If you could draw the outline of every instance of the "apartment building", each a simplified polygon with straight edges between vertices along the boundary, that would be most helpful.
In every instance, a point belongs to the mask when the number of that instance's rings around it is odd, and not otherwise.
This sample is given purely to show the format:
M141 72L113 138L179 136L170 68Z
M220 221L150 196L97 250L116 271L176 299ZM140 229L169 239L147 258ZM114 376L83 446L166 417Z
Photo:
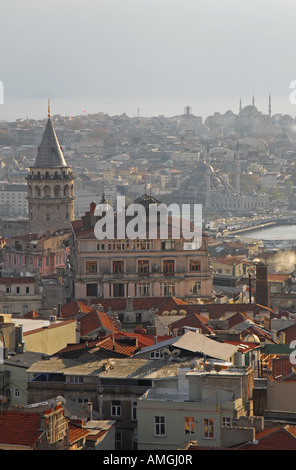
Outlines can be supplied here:
M8 239L3 251L3 256L4 272L8 275L37 275L40 277L56 274L57 268L62 267L64 268L69 250L68 241L70 233L65 230L58 232L50 232L46 234L33 234L29 233L24 235L16 236Z
M2 184L0 187L0 201L1 213L5 216L24 216L28 215L27 189L25 184L19 184L15 183L13 184Z
M136 298L141 297L158 297L175 296L179 298L210 298L212 294L212 287L213 283L210 268L207 237L203 235L200 249L194 249L192 244L187 241L182 237L175 239L169 234L168 238L151 239L148 234L133 240L127 237L123 239L107 239L99 240L95 234L95 225L99 218L95 213L96 204L92 203L89 210L81 219L72 222L73 244L71 251L74 273L73 293L76 298L84 299L128 297ZM145 204L145 209L151 204L160 204L153 198L148 196L139 199L138 204Z
M184 448L188 443L194 441L199 448L225 448L246 442L254 440L256 429L262 430L263 422L262 418L253 416L253 402L252 398L253 382L253 372L251 368L231 368L223 370L214 366L212 370L191 370L185 367L180 367L177 377L164 378L153 382L153 386L139 398L137 407L138 429L138 450L176 450Z
M20 314L22 316L32 310L38 310L42 305L42 295L38 283L34 277L0 277L0 312L5 314L14 313Z

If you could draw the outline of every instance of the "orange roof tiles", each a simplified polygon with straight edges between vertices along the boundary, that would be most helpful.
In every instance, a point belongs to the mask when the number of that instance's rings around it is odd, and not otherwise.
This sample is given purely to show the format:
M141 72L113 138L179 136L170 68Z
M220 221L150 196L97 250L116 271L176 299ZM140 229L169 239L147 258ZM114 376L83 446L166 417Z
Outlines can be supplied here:
M90 433L89 430L81 428L81 427L74 424L73 422L69 421L68 425L69 433L69 441L70 445L72 445L76 442L85 437Z
M202 334L209 334L214 333L212 329L206 325L207 319L195 313L186 316L170 324L170 329L172 330L182 328L186 326L188 327L199 328L201 329Z
M285 344L289 344L294 340L296 340L296 324L294 324L281 330L280 331L285 333Z
M2 411L0 414L0 445L33 447L38 439L44 431L41 427L41 417L40 413L32 413L17 411Z
M291 363L290 357L288 356L284 356L277 358L273 358L271 362L271 372L274 378L280 377L281 378L288 377L286 376L290 375L293 370L293 366Z
M242 450L296 450L296 426L286 425L282 426L279 426L264 430L256 435L256 441L252 444L248 443L244 445L237 447Z
M103 349L114 352L117 355L121 355L125 357L131 357L139 350L139 346L137 345L131 345L125 344L117 339L114 339L114 343L112 335L97 342L97 345L96 345L98 349Z
M61 308L61 317L63 318L67 318L78 315L81 313L89 313L93 310L90 306L85 303L81 301L76 300L66 304L62 305Z
M103 329L111 331L118 331L118 327L110 316L103 312L96 310L90 310L92 311L81 318L79 320L81 327L81 337L92 333L100 329Z
M22 318L31 319L39 318L41 316L34 310L32 310L22 316L24 317Z

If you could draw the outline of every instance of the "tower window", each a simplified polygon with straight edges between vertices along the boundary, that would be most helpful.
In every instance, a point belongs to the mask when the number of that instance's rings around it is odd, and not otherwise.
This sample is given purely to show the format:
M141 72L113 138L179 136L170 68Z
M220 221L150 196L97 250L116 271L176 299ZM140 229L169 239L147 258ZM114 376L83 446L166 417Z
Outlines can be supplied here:
M61 190L60 186L55 186L54 189L54 195L55 197L59 197L61 192Z

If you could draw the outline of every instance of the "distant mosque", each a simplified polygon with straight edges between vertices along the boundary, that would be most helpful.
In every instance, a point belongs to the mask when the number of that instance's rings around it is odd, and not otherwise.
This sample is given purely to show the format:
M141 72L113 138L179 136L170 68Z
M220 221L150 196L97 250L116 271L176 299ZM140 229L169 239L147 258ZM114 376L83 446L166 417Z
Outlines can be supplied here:
M245 191L241 191L241 165L239 149L237 143L237 148L234 154L234 160L233 164L234 172L232 182L227 174L222 174L217 176L213 167L210 163L210 159L209 144L207 147L207 153L205 158L197 166L193 171L193 175L181 184L178 194L174 193L174 197L179 203L196 204L202 204L203 211L208 213L227 212L245 212L269 208L269 195L264 193L259 193L253 190Z

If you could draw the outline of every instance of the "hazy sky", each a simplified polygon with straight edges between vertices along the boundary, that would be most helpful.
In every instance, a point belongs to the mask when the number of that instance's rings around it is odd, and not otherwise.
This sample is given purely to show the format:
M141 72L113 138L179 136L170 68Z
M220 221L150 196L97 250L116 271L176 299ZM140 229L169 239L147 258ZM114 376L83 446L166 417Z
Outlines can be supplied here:
M270 92L288 100L290 82L296 79L296 4L295 0L81 0L10 0L2 1L0 10L1 18L0 36L1 42L0 80L4 83L6 96L26 98L31 97L117 97L200 96L237 96L266 95Z

